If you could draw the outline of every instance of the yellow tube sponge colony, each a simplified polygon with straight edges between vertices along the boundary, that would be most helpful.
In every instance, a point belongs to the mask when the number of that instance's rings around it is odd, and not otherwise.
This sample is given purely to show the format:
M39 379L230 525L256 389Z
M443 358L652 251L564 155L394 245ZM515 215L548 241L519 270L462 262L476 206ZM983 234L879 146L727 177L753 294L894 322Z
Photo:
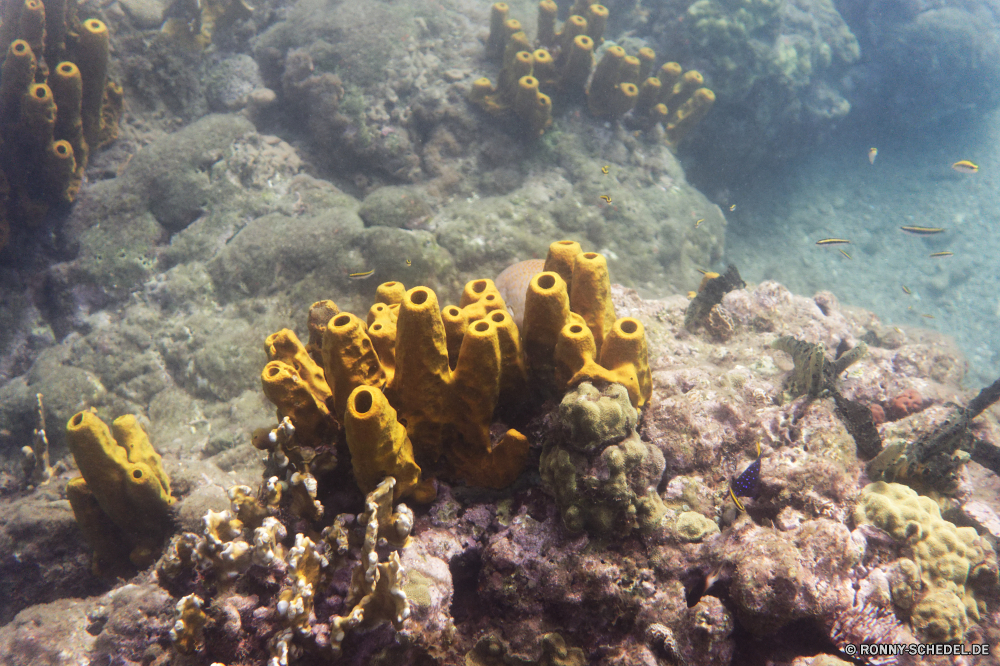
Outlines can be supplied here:
M395 477L394 501L413 495L419 490L425 495L417 501L427 501L426 488L420 485L421 471L414 459L412 446L405 429L398 421L396 413L379 388L359 385L348 397L344 421L346 437L351 456L354 473L360 489L366 493L373 491L385 476Z
M169 479L163 469L160 458L133 415L121 416L113 422L111 430L91 412L78 412L67 423L67 442L83 477L72 481L73 490L68 492L76 514L78 505L81 510L78 520L84 528L95 525L92 514L88 518L86 504L80 501L87 494L91 495L101 510L120 530L132 549L129 558L138 566L145 566L152 562L158 549L169 530L169 507L175 502L170 493ZM107 539L107 534L87 534L88 540L98 544Z
M363 322L351 313L340 313L329 321L324 335L322 352L326 379L333 394L333 410L339 420L343 420L348 398L352 391L359 386L373 386L382 387L385 383L385 373Z

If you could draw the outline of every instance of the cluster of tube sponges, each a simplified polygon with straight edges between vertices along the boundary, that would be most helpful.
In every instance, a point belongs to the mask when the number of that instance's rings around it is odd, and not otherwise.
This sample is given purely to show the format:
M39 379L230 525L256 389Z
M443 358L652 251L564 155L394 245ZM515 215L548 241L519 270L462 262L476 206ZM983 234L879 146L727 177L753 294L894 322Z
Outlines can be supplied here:
M115 139L122 107L122 88L108 80L109 40L107 26L97 19L77 20L76 3L63 0L12 0L4 3L0 20L0 142L0 249L7 243L13 226L37 224L50 206L73 201L79 189L89 153Z
M281 446L289 460L301 459L295 451L303 446L315 451L331 446L338 424L342 424L359 488L368 493L386 475L396 478L395 496L429 502L435 491L421 471L426 465L475 486L502 488L512 483L527 464L528 439L514 428L495 428L498 413L514 420L550 395L559 395L583 381L624 384L633 408L642 407L652 394L643 324L632 318L615 319L606 261L600 254L583 252L577 242L563 241L552 244L544 270L531 280L526 295L523 331L519 331L492 279L473 280L465 286L459 305L440 308L434 291L423 286L407 290L397 281L381 285L365 322L326 300L313 305L309 316L310 342L304 346L288 328L268 337L265 345L269 360L261 375L264 392L294 429L293 441ZM260 448L276 448L281 436L254 438ZM298 472L308 471L309 463L299 462Z
M701 120L714 103L715 94L703 85L703 76L695 70L685 72L677 62L667 62L653 75L656 57L653 49L645 47L632 57L620 46L614 45L606 49L597 66L593 69L594 51L602 42L609 11L603 5L577 0L560 32L556 30L557 5L552 0L542 0L539 4L537 44L531 44L518 20L509 18L509 6L499 1L492 6L490 32L486 47L486 57L503 63L496 87L488 78L480 78L473 83L470 99L491 114L514 113L527 127L531 136L540 136L551 123L552 99L543 89L572 98L585 93L589 110L597 117L626 118L627 124L636 129L648 129L661 122L669 143L676 144Z
M168 477L162 467L161 458L134 416L128 415L117 418L110 429L93 413L85 411L73 416L67 424L67 442L82 475L71 480L67 485L67 495L78 524L94 550L93 569L97 575L112 573L126 558L139 567L146 567L154 561L164 540L171 530L170 506L174 503Z

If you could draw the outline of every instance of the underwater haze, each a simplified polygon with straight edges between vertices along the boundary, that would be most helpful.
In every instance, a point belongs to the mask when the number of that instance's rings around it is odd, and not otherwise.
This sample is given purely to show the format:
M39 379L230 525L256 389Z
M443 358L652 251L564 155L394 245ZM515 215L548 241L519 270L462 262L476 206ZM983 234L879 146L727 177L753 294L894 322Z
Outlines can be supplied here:
M1000 158L1000 4L992 0L515 0L0 0L0 664L14 666L317 666L321 664L444 666L781 666L1000 665L1000 295Z

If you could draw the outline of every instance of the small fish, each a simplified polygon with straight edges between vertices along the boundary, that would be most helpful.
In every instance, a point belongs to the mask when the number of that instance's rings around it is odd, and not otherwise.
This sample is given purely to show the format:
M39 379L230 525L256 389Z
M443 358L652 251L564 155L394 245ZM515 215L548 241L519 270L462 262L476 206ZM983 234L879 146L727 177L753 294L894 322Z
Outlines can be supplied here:
M351 279L358 280L363 280L368 278L375 274L375 270L373 269L367 271L352 273L347 276Z
M731 212L736 210L736 204L732 204L729 208L729 209Z
M736 478L731 481L729 491L732 499L740 511L745 511L745 507L739 499L739 497L749 497L755 500L759 493L759 478L761 466L761 452L760 443L758 440L757 445L757 458Z
M697 229L704 220L704 218L703 218L696 221L695 229Z
M931 235L941 233L945 231L945 228L928 227L918 226L901 226L900 229L906 232L917 235Z
M925 318L931 319L935 319L935 316L931 314L927 314L921 313L921 316Z
M941 252L936 252L929 255L932 258L936 258L953 256L954 253L950 251L939 251Z
M606 195L601 195L601 197L600 198L604 200L609 204L611 204L612 201L610 196Z
M868 157L870 164L874 164L879 150L875 147L871 147L868 152Z
M843 254L846 258L851 259L852 259L852 257L849 253L842 249L839 249L840 253Z
M845 244L849 244L852 242L848 239L834 238L825 238L827 239L822 239L816 242L817 245L830 245Z
M609 171L609 167L607 166L603 166L601 170L603 174L607 175Z
M910 295L912 294L911 290L905 285L901 285L902 290L905 294Z
M958 172L970 174L978 172L980 166L968 160L960 160L951 165L952 169Z
M720 593L724 594L724 586L730 582L730 577L723 564L713 569L696 568L688 572L684 576L685 599L688 607L691 608L698 604L701 598L707 595L718 597Z
M902 329L898 327L894 327L894 331L898 332L896 333L902 334L904 333Z
M689 300L693 300L697 295L697 291L688 291L687 293L687 297Z
M697 268L696 268L696 270L704 276L706 276L711 272L703 269Z
M405 262L408 267L410 267L412 264L411 260L409 259L405 259Z

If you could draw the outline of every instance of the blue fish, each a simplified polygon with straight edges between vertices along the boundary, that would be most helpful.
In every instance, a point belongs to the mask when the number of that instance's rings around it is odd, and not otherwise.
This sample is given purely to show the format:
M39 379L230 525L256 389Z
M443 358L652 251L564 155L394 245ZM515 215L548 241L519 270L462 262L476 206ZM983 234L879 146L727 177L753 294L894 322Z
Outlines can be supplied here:
M730 495L736 505L740 511L747 511L738 497L748 497L755 500L759 495L760 487L759 479L761 466L761 454L760 443L757 442L758 454L756 459L736 478L730 482Z

